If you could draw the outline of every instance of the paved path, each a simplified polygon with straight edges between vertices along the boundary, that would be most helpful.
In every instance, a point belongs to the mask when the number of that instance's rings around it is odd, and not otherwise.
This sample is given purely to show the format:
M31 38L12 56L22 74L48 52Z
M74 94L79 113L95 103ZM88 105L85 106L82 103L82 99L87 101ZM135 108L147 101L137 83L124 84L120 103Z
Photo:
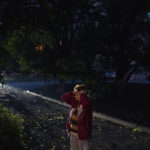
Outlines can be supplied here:
M25 120L25 125L26 141L29 150L69 150L69 139L66 133L65 126L67 119L69 110L68 108L42 99L38 97L29 95L27 92L23 91L13 88L6 89L0 89L0 102L7 107L17 113L22 114ZM90 150L150 150L150 135L142 133L123 127L102 119L93 118L93 127L92 138L90 142Z

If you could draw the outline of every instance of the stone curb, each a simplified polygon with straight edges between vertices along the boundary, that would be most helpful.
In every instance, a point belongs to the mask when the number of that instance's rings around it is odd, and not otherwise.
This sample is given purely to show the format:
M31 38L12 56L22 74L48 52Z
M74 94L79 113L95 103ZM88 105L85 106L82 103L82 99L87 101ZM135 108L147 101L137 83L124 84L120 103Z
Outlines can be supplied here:
M112 122L116 124L117 124L133 129L136 131L142 132L150 134L150 128L142 126L139 125L131 122L126 121L113 117L106 115L107 114L98 113L94 111L93 113L93 117L95 117L101 119L107 120ZM71 107L67 104L52 98L48 97L32 92L28 90L26 91L29 95L30 94L34 96L36 96L49 101L55 103L56 103L63 106L68 107L70 108Z

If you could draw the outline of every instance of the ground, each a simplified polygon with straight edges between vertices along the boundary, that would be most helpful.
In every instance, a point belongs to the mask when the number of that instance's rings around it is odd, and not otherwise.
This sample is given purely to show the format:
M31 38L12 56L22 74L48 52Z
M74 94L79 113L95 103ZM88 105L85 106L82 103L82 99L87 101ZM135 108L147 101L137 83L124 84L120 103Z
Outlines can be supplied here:
M66 132L65 128L68 116L69 109L63 106L44 100L41 98L29 95L26 91L22 91L14 88L0 89L0 102L10 110L20 114L24 117L25 123L24 122L25 128L25 141L27 144L29 150L69 150L69 139ZM111 122L96 118L93 118L92 133L92 137L90 143L90 150L150 150L150 135L145 133L137 132L134 130L121 126L115 124Z

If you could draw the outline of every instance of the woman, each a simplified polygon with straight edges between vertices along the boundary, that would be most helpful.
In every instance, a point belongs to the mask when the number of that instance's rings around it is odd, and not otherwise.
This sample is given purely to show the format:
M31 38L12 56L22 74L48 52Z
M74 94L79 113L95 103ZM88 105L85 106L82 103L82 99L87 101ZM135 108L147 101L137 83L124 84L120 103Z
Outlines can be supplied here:
M90 99L87 95L87 88L85 85L81 84L77 84L74 88L74 91L71 91L63 94L62 97L61 97L64 102L68 103L71 107L71 108L68 121L67 124L67 131L70 136L70 150L88 150L89 146L89 140L91 136L92 120L92 104Z

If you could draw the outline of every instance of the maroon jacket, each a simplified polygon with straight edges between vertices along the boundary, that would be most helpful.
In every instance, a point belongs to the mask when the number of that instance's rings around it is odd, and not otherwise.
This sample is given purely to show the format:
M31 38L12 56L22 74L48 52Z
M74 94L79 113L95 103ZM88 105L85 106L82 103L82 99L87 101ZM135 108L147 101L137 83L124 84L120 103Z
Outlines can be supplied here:
M92 104L90 98L84 94L81 94L80 97L80 102L81 104L79 109L78 118L78 134L79 140L86 140L90 138L91 136L92 120ZM73 92L72 91L70 92L64 93L61 98L62 100L70 105L71 105L71 109L69 117L67 124L67 131L69 134L70 120L71 114L73 109L76 108L76 107L78 103Z

